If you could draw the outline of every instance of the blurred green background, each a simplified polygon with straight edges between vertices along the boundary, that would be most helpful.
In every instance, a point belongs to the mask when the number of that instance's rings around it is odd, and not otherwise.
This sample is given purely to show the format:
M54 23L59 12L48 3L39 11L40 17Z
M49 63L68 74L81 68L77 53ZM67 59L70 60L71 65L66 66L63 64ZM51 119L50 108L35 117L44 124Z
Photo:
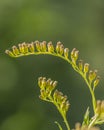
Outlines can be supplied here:
M45 40L48 42L53 41L54 46L57 41L61 41L64 45L64 46L69 48L70 50L75 47L80 50L80 58L89 63L92 69L98 69L101 77L101 81L98 88L97 87L96 95L98 99L104 99L104 62L103 58L104 52L104 1L102 0L50 0L0 0L0 130L56 130L58 129L54 122L56 120L63 124L63 120L52 104L48 104L42 101L38 97L39 93L39 89L37 85L37 80L39 76L43 76L50 77L54 80L59 80L58 89L62 91L63 93L68 95L71 104L70 111L68 115L68 119L71 124L72 129L75 123L82 121L84 112L85 112L87 107L91 105L91 97L89 93L88 89L82 78L77 74L73 70L68 64L61 59L55 57L49 56L30 56L13 59L3 53L6 49L10 49L12 46L22 42L29 42L37 40L41 41ZM103 125L101 129L104 129Z

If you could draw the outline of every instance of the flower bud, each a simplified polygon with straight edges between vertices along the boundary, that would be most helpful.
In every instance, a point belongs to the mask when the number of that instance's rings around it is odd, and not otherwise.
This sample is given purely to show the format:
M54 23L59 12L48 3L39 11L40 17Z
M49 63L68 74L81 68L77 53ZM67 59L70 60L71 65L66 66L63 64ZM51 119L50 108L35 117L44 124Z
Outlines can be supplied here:
M29 44L28 43L28 47L31 53L34 53L35 49L34 43L33 42Z
M66 103L66 109L65 107L67 113L68 109L69 111L70 104L68 100Z
M66 102L62 102L60 103L60 107L65 113Z
M57 101L58 93L58 91L57 88L54 92L53 97L55 101Z
M64 54L65 58L68 58L69 54L69 49L67 48L64 49Z
M46 95L45 90L40 90L40 94L39 98L43 100L46 99Z
M28 53L28 46L25 42L23 43L22 44L22 45L24 49L24 53Z
M41 87L43 90L46 86L46 78L44 76L41 82Z
M61 41L57 42L56 48L56 52L59 53L60 51L61 42L59 42Z
M54 81L52 85L54 88L56 87L58 82L56 81Z
M62 55L64 51L64 47L62 43L60 46L60 50L59 54Z
M41 46L41 51L46 52L46 41L44 41L40 44Z
M15 46L12 47L14 55L18 55L19 53L19 51L17 47Z
M49 52L53 53L54 51L54 47L51 41L50 41L47 46L48 46L48 52Z
M42 79L44 78L40 77L38 78L38 82L39 88L42 84Z
M101 100L97 100L97 104L96 108L95 113L99 115L101 114Z
M93 71L91 69L89 72L89 76L88 77L90 82L92 82L93 78L94 79L93 75Z
M25 53L23 44L18 44L19 49L20 53L24 54Z
M98 71L96 70L94 70L93 74L94 80L96 78L97 74Z
M83 61L81 60L79 60L79 64L78 65L81 72L83 69Z
M74 56L76 61L78 58L79 52L80 51L76 50Z
M93 84L94 88L98 85L98 84L100 80L100 77L98 75L97 77L94 81L94 86Z
M84 73L87 73L89 70L89 65L90 64L86 63L84 65Z
M78 50L77 51L75 47L71 52L71 58L73 63L76 64L76 61L78 58L79 51Z
M41 51L40 41L39 43L39 41L35 41L36 49L37 51Z
M50 86L51 79L49 78L47 81L47 86Z
M14 53L8 50L6 50L5 53L12 57L15 57L15 55L13 54Z
M101 112L103 115L104 117L104 100L102 100L101 105Z

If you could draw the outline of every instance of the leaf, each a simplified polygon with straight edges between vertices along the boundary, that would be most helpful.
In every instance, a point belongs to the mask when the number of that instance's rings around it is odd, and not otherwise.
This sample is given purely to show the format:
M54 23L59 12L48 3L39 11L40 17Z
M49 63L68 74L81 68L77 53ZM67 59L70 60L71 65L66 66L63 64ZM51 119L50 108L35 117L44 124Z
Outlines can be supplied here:
M89 112L89 107L88 107L85 113L84 118L82 125L88 125L89 123L89 116L90 110Z

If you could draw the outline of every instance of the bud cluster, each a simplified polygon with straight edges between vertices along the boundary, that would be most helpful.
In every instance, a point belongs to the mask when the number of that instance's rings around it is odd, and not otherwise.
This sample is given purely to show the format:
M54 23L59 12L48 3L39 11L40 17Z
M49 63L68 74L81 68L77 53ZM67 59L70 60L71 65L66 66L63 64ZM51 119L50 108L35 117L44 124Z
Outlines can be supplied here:
M64 113L65 115L68 110L70 105L68 99L67 101L67 96L65 95L63 95L63 93L57 90L56 89L53 93L53 91L57 85L57 81L53 81L49 78L50 79L46 79L45 77L39 77L38 82L38 84L40 88L40 96L39 97L43 100L49 101L54 103L58 108L58 109Z
M66 58L68 58L69 49L68 48L64 48L63 44L61 42L57 42L56 47L54 47L51 41L47 43L45 42L47 41L38 42L40 41L34 41L36 42L27 43L23 42L25 43L18 44L18 48L17 46L13 46L12 49L13 50L6 50L5 53L12 57L17 57L25 55L34 54L38 54L36 53L40 52L44 53L45 52L52 53L60 55L62 55Z
M92 70L89 70L89 64L88 63L85 63L83 64L83 61L82 60L79 60L78 68L79 68L79 69L88 80L89 83L92 84L93 87L93 91L95 88L97 86L100 80L100 77L99 76L97 76L97 70L92 71ZM92 83L93 83L93 84Z
M57 90L56 89L53 95L54 101L55 102L57 103L59 109L64 112L65 115L67 111L68 111L70 104L68 100L67 101L67 96L65 95L63 95L63 93Z
M97 100L96 113L98 115L98 119L104 122L104 100L100 101L102 100Z
M76 64L77 58L78 60L79 52L76 48L72 48L74 49L71 51L71 59L74 64Z
M88 128L88 126L81 126L81 124L80 123L76 123L75 125L75 129L71 129L74 130L101 130L97 127L94 127Z
M38 80L38 84L40 88L40 98L44 100L47 99L49 99L53 91L57 85L57 81L53 81L49 78L50 79L46 79L46 77L39 77Z

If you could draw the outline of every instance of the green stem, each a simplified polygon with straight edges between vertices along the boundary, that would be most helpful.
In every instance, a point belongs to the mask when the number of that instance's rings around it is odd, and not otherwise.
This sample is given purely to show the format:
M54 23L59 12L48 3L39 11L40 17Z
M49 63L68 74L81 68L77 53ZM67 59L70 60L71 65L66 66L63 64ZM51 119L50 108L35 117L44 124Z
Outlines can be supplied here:
M70 127L70 126L66 117L66 113L63 112L59 107L57 103L57 102L54 101L52 97L50 97L50 99L54 105L55 105L62 117L66 126L67 130L71 130Z
M82 71L80 71L78 67L75 65L73 65L72 61L71 64L74 70L82 76L86 83L90 91L92 98L93 110L95 114L96 105L96 101L93 89L92 89L91 85L88 81L86 77L86 75L84 75ZM69 64L70 62L69 58L68 60L67 60Z

